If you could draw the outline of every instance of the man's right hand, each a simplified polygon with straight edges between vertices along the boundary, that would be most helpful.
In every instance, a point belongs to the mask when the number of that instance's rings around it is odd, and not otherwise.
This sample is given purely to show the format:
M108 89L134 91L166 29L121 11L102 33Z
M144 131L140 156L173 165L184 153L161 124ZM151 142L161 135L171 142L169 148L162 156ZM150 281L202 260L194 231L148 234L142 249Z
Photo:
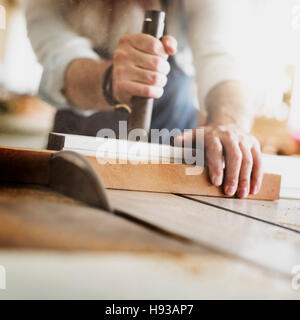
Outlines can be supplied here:
M165 85L167 84L167 76L170 71L170 65L167 60L170 55L175 55L177 50L177 42L172 36L164 36L161 41L149 35L143 34L138 34L134 35L126 35L121 37L114 55L113 64L113 94L115 99L121 103L129 104L133 96L137 96L158 99L163 95Z

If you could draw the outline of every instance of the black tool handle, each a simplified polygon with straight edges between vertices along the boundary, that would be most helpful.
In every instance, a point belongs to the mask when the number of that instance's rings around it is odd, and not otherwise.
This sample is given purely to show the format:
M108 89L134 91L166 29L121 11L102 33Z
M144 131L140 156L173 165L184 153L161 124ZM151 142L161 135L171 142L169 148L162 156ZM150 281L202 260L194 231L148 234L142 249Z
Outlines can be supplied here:
M152 99L140 97L133 97L131 103L131 107L132 111L131 116L129 121L128 130L130 131L134 129L144 129L149 134L151 125L153 106L154 100ZM163 36L165 24L165 12L161 11L146 11L143 29L143 33L151 35L159 39Z

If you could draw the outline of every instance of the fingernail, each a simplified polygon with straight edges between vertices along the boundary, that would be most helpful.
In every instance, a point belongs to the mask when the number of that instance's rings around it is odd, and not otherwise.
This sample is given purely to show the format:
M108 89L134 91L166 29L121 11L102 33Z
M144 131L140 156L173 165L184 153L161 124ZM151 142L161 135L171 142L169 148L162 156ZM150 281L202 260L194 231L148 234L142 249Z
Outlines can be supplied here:
M218 176L214 176L212 180L213 184L218 187L222 185L222 177Z
M168 39L165 40L165 45L169 47L173 46L172 45L171 41Z
M258 187L256 186L252 188L252 194L255 195L258 193Z
M240 198L244 198L248 196L248 189L246 188L244 188L238 191L240 192L238 194Z
M236 191L235 187L231 186L229 186L225 188L225 193L230 196L233 196L234 195Z

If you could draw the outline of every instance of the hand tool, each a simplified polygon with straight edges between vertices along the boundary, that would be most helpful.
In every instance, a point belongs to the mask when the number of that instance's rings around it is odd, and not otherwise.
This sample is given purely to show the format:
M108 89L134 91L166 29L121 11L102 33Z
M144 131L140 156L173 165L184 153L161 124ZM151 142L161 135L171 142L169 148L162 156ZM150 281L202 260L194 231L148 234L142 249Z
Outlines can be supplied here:
M131 103L131 115L128 126L128 131L131 131L135 129L144 129L148 136L150 129L151 124L153 107L154 99L145 98L141 97L133 97ZM165 12L159 11L146 11L143 29L143 33L148 34L159 39L163 36L164 30Z

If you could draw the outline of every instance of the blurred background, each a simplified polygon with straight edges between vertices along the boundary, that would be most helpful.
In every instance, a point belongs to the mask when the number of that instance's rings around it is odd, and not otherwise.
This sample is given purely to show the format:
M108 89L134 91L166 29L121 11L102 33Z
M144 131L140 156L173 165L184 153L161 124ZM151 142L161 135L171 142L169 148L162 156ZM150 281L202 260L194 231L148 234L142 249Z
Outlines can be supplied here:
M300 154L300 0L244 0L243 4L248 4L244 8L243 13L236 12L240 17L241 23L246 24L248 35L247 48L236 43L236 48L244 62L245 68L251 70L255 66L251 83L255 87L257 110L257 118L254 125L253 132L261 142L264 152L275 154ZM0 0L0 145L39 148L45 147L48 133L51 129L55 113L55 109L36 97L42 72L42 68L36 59L27 36L26 23L22 9L22 0ZM252 62L247 64L247 60Z

